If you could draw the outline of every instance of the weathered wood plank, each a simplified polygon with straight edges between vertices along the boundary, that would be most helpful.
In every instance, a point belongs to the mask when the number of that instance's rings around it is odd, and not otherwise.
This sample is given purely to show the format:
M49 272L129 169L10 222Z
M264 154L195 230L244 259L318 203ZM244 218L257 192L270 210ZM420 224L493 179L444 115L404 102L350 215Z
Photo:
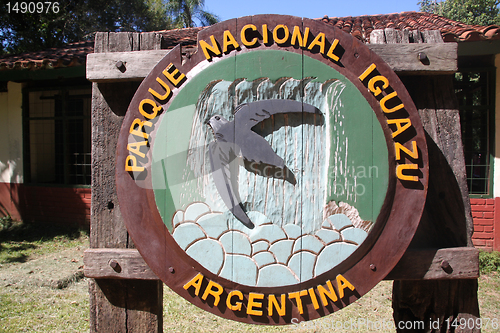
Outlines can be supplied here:
M457 71L457 43L400 43L398 44L368 44L367 46L384 60L395 72L402 73L426 73L430 74L453 73ZM426 57L422 60L419 59L419 54L425 54Z
M383 29L375 29L377 30L373 30L370 34L370 44L384 44L386 43L385 34Z
M457 248L450 248L434 250L408 250L390 274L386 278L386 280L424 280L477 279L479 276L479 267L478 262L479 250L469 247L461 247Z
M402 30L402 35L401 33L402 38L401 43L410 43L410 39L411 31L407 29L403 29L405 30Z
M92 202L90 244L92 248L132 248L133 244L124 225L116 193L115 174L116 145L124 114L139 83L135 82L120 82L112 84L102 82L93 84L92 111ZM100 279L89 279L90 307L90 332L162 332L162 285L159 281L143 280L121 280L112 278L104 280ZM140 33L97 33L95 42L97 54L108 54L112 52L137 51L140 46Z
M150 50L138 52L137 51L127 52L92 53L87 55L86 75L88 80L95 82L107 82L127 80L142 80L163 57L168 54L169 50Z
M161 49L161 45L162 35L158 33L154 32L144 32L140 34L140 44L139 46L140 50L159 50Z
M461 247L457 248L414 250L406 252L394 269L386 278L386 280L416 280L471 279L479 277L478 256L479 251L474 248ZM147 265L138 251L134 249L111 249L90 249L85 251L84 258L84 273L86 277L101 279L128 279L157 280L158 278ZM445 260L449 265L442 265Z
M401 30L396 29L392 28L388 28L383 32L385 32L386 42L388 44L402 43L402 34Z
M89 249L84 252L84 273L86 277L93 278L105 278L128 279L151 280L158 280L158 278L151 270L137 250L133 249L118 249L101 248L97 249Z
M107 50L107 52L111 52L134 51L138 51L139 49L140 37L140 33L132 32L109 32Z
M424 30L423 32L422 30L423 39L425 43L444 43L441 33L439 30Z
M454 94L451 74L440 76L408 76L402 78L418 110L427 134L427 141L429 161L429 182L425 208L418 228L409 249L413 249L470 246L472 216L470 212L470 203L467 193L464 159L461 155L463 151L458 108ZM421 321L426 323L437 320L440 324L432 330L427 325L425 331L454 332L453 327L446 327L445 320L449 322L479 318L479 307L477 297L478 283L476 277L471 279L449 280L395 280L393 284L393 314L395 322ZM398 329L398 333L415 331L410 329ZM476 332L479 330L466 328L463 332Z
M398 44L368 44L367 46L382 58L395 71L401 73L427 73L431 74L444 73L453 73L457 71L457 43L451 43L432 44L422 43L418 44L412 43L400 43ZM141 80L146 77L159 60L161 60L170 50L149 50L151 51L131 52L119 52L95 53L87 55L87 79L94 82L108 82L132 80ZM418 56L420 52L425 54L428 60L421 61ZM117 67L118 62L123 63L122 67Z

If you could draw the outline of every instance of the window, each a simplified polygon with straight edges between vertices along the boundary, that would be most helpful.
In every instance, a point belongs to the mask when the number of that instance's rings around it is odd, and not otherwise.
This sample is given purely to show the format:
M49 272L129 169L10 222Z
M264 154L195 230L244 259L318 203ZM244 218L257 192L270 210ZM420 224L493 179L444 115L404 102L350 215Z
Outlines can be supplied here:
M476 70L465 70L460 72L455 75L455 87L458 100L461 118L462 135L469 193L473 195L490 196L492 189L491 178L492 180L492 167L490 154L492 151L492 130L494 110L494 75L495 73L493 69L480 69Z
M26 89L24 108L25 178L28 183L41 184L80 185L90 185L91 177L91 122L90 118L91 106L91 87L74 87L39 89Z

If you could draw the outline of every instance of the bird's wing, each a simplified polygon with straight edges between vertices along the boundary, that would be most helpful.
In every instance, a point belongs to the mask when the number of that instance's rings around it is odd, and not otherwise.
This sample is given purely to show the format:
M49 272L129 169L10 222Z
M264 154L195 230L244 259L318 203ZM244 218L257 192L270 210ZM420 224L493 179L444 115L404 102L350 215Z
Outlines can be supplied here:
M281 168L285 167L284 161L272 148L268 141L258 134L252 131L242 131L236 142L240 150L242 155L246 160L250 162L265 163L265 164Z
M234 151L234 144L229 142L221 142L215 141L209 144L209 152L211 168L214 181L217 189L224 203L237 219L241 221L246 226L251 229L253 229L254 225L245 212L242 205L238 190L238 178L239 168Z
M314 114L321 114L321 111L317 108L311 105L294 100L280 99L270 99L268 100L263 100L241 105L236 111L234 116L235 128L236 132L240 129L250 129L257 124L275 114L282 113L299 113L304 112Z

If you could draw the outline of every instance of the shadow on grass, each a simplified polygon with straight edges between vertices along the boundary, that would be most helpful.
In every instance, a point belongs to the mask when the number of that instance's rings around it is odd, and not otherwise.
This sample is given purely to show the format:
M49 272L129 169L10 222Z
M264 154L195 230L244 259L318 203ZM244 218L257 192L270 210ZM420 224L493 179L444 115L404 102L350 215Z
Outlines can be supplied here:
M68 227L53 225L48 225L44 223L32 223L14 222L7 227L0 230L0 261L6 263L13 263L15 262L22 263L27 261L28 257L25 252L39 247L45 242L53 241L59 239L69 241L77 239L84 234L88 234L88 231L73 227Z
M29 256L25 254L21 253L17 253L16 255L12 256L10 256L2 260L2 263L25 263L28 259Z

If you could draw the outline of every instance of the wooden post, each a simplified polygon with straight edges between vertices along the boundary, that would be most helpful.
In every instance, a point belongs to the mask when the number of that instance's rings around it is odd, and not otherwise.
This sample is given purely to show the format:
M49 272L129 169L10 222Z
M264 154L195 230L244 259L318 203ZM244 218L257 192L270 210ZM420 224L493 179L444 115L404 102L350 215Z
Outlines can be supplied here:
M429 189L422 219L409 249L436 248L448 248L464 246L472 247L471 237L473 225L468 194L461 136L459 113L450 76L414 76L405 78L405 84L419 111L427 136L429 159ZM426 326L424 332L454 332L453 322L460 323L460 319L479 318L479 309L477 297L478 279L465 279L463 280L432 280L428 281L418 280L409 281L395 280L393 286L393 299L394 319L399 332L415 332L403 326L398 328L398 322L423 322ZM460 332L480 332L480 329L471 326Z
M90 244L92 248L135 248L123 223L115 188L115 156L117 140L123 117L138 86L138 82L102 83L93 83L92 115L92 210ZM162 306L163 286L160 281L146 280L90 279L89 285L90 301L90 332L162 332ZM159 48L161 36L151 33L97 33L95 43L95 53L147 50ZM114 70L122 72L126 70L127 63L117 63ZM113 266L112 258L109 263Z
M473 223L467 186L461 134L460 117L451 75L441 75L439 69L428 75L403 76L402 80L411 96L419 112L427 137L429 164L429 188L421 221L408 251L427 249L431 248L440 249L444 248L473 247L472 242ZM457 280L395 280L393 286L393 300L394 318L398 332L454 332L457 326L453 327L460 319L479 318L479 309L477 297L477 278ZM376 30L371 42L377 44L408 44L410 40L408 34L412 35L413 41L419 45L444 45L440 31L399 31L392 29ZM426 66L435 61L430 61L424 48L417 56ZM460 332L478 332L481 330L470 325ZM425 328L418 329L406 323L423 323ZM447 269L447 263L444 259L441 265L443 271Z

